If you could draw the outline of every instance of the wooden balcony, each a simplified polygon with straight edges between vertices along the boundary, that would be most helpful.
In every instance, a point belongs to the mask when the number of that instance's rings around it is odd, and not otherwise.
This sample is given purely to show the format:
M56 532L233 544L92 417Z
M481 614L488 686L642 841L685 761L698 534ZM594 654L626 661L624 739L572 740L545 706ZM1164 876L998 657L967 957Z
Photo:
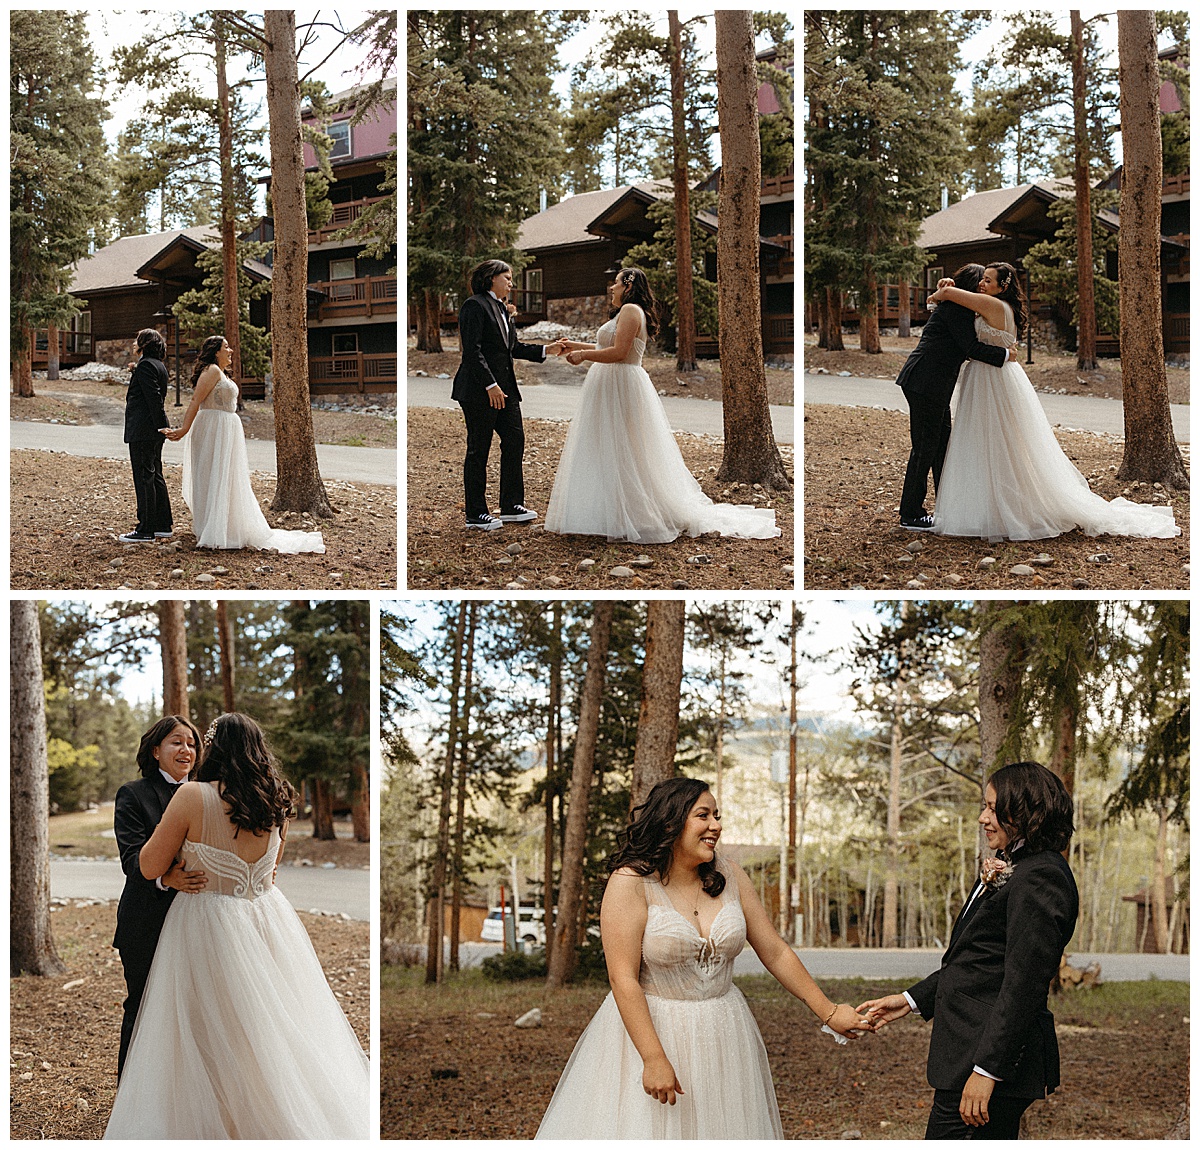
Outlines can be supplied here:
M760 197L775 196L794 196L794 185L795 181L793 169L782 175L761 179Z
M309 388L312 395L334 394L351 392L364 393L391 393L397 390L397 353L365 354L360 352L323 357L309 357Z
M353 316L372 316L378 314L394 314L397 309L397 276L374 276L309 283L309 288L323 293L327 298L318 305L316 319L323 320L334 317Z
M385 198L380 196L375 196L347 202L334 204L331 219L323 227L308 231L308 245L315 245L330 241L336 232L348 226L359 218L365 208Z
M92 333L60 330L57 335L59 365L64 368L83 365L93 360ZM49 347L48 334L45 329L36 330L32 352L32 364L35 369L46 368L49 358Z
M794 235L788 234L762 237L765 241L786 249L789 254L780 256L776 260L772 252L767 258L765 274L769 282L782 282L794 279Z
M1162 192L1164 196L1171 195L1190 195L1190 171L1178 174L1164 176Z

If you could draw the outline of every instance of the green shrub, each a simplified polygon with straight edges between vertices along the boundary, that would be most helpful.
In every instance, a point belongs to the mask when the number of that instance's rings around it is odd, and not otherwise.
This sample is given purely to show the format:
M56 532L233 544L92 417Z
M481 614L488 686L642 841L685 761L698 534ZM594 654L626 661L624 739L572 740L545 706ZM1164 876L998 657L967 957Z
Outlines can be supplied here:
M510 951L488 957L480 964L483 976L493 982L516 981L546 977L547 969L544 949L537 949L528 954L521 951Z

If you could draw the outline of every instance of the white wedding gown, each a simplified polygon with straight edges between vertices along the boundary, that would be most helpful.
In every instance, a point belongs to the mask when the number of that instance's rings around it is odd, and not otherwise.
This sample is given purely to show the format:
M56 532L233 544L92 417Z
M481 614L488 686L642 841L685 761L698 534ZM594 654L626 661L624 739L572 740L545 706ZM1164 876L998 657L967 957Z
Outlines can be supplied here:
M1000 369L969 358L962 367L955 389L957 405L938 490L934 515L935 533L1021 541L1051 538L1077 528L1091 537L1103 534L1164 538L1180 534L1170 508L1134 503L1121 497L1109 502L1091 491L1085 478L1064 454L1021 364L1009 359ZM980 342L1010 348L1018 340L1012 312L1006 303L1006 330L993 329L978 315L974 323Z
M181 854L188 869L204 869L209 883L202 892L176 894L163 926L105 1136L109 1139L369 1139L369 1064L351 1027L329 987L305 929L272 877L280 845L278 828L267 837L266 852L253 864L237 856L232 826L214 784L205 784L201 842L185 841Z
M251 487L244 431L236 411L237 385L222 373L215 387L201 405L186 439L182 486L183 499L190 509L198 548L231 549L253 548L288 553L325 552L321 533L272 529L266 520Z
M641 364L646 345L644 315L639 338L635 338L627 360L619 363L593 363L585 378L578 410L571 422L546 513L545 530L560 533L586 534L639 543L668 543L683 534L693 537L712 532L744 538L774 538L781 534L773 511L747 505L713 504L684 463L660 399ZM603 325L596 335L599 348L614 344L616 319Z
M781 1139L782 1131L767 1054L756 1023L742 994L732 983L734 961L746 942L746 927L734 875L722 866L727 882L707 939L673 905L656 877L643 880L649 913L643 937L640 979L658 1037L684 1091L673 1106L656 1101L642 1090L643 1062L628 1035L612 994L608 995L575 1046L536 1135L537 1139Z

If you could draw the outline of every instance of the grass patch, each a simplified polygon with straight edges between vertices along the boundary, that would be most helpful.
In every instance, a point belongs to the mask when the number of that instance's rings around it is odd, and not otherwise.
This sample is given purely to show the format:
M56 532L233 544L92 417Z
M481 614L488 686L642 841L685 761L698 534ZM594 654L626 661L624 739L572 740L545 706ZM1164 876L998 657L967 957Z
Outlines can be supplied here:
M65 857L97 857L118 858L118 850L113 830L113 804L104 804L97 810L65 813L52 816L49 823L51 853Z

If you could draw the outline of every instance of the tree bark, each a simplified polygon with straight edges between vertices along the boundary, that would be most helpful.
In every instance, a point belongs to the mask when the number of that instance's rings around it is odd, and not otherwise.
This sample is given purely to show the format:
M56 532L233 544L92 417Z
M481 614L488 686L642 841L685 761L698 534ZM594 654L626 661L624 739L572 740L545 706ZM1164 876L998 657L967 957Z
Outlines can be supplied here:
M554 862L555 840L554 799L560 788L557 753L561 706L562 642L562 601L554 601L551 606L551 624L549 649L550 671L546 742L545 746L546 774L544 802L543 922L545 930L545 956L548 968L553 958L554 924Z
M1074 175L1077 246L1077 293L1078 299L1077 370L1095 370L1097 366L1096 350L1097 330L1094 290L1094 270L1090 198L1090 151L1087 127L1086 86L1083 51L1083 23L1080 11L1071 9L1072 98L1074 119Z
M13 600L10 609L10 975L26 973L42 976L60 975L67 969L57 954L51 930L49 859L49 775L40 628L36 600Z
M460 931L467 785L467 773L469 753L470 722L472 709L473 663L478 612L478 604L472 601L468 606L468 629L464 659L463 690L463 704L460 724L461 732L457 768L456 801L452 871L452 883L449 955L449 966L452 971L459 971L459 935ZM519 909L514 908L514 921L519 922Z
M440 292L430 289L424 289L423 296L423 304L425 312L426 331L425 342L421 349L433 353L442 353L441 326L442 296Z
M911 334L911 300L910 296L911 288L907 278L901 277L899 284L898 337L907 339Z
M992 625L992 617L1015 606L1015 602L994 600L979 605L979 623L981 634L979 684L980 740L981 796L987 775L1002 765L999 759L1008 742L1014 707L1018 697L1024 660L1018 626L1014 622L1003 626Z
M684 603L682 599L658 599L647 603L646 652L642 675L640 714L632 771L631 808L644 802L654 784L674 776L674 760L677 747L684 636Z
M878 318L878 282L874 267L869 265L864 276L864 285L859 298L859 350L871 354L881 354Z
M343 677L345 695L348 699L347 716L347 732L350 736L367 740L369 746L363 753L354 755L350 763L353 792L351 798L352 831L355 841L369 843L371 836L371 796L369 771L370 697L370 606L364 601L353 601L348 616L351 628L364 642L359 650L345 659Z
M905 664L906 653L902 644L898 671L893 697L892 719L890 743L888 804L887 811L887 850L884 888L882 942L883 947L896 947L898 943L898 902L900 867L901 784L904 743L903 725L907 672ZM906 619L910 612L910 600L901 600L901 619Z
M432 983L441 981L442 938L444 927L443 905L449 838L450 808L458 730L458 713L462 658L467 616L467 603L460 600L454 642L447 735L447 746L441 781L437 846L434 856L428 935L425 982Z
M33 342L35 333L31 329L27 329L23 348L13 355L11 370L13 394L19 397L33 397L35 393L33 384L32 369Z
M48 322L47 337L47 381L60 380L59 330L55 324Z
M218 143L221 189L222 301L224 336L232 352L229 374L238 387L238 407L242 406L240 335L240 312L237 271L237 241L235 219L234 173L230 97L226 68L226 36L224 22L217 13L213 19L218 120Z
M678 11L668 10L670 52L670 87L671 91L673 182L676 240L676 370L683 372L695 372L697 368L695 345L696 335L693 294L693 277L685 116L681 26Z
M716 11L715 15L718 103L722 161L719 195L717 250L720 360L723 398L724 453L717 479L783 491L792 489L774 438L767 395L761 331L760 220L761 159L756 98L757 88L752 11Z
M188 687L188 662L184 603L179 600L163 600L158 603L157 611L160 623L160 639L163 674L163 703L164 713L190 718Z
M217 604L217 623L220 652L220 664L224 712L229 713L235 711L235 643L234 632L226 600L219 600Z
M333 819L331 782L327 779L316 776L313 780L313 838L322 841L334 841L336 837Z
M275 245L272 284L271 324L277 469L277 486L271 508L275 511L307 512L320 518L334 515L319 472L309 390L306 293L308 261L308 241L294 11L264 11L264 62L267 84Z
M1167 802L1161 801L1157 804L1158 826L1154 859L1154 869L1150 895L1151 912L1157 953L1164 954L1169 953L1168 916L1166 886L1166 853L1169 824Z
M1188 476L1173 430L1167 388L1162 331L1161 224L1162 152L1158 105L1159 81L1156 18L1153 10L1119 10L1117 15L1123 169L1120 197L1119 268L1121 361L1122 365L1125 449L1117 478L1187 488Z
M583 868L587 842L588 811L605 673L614 608L612 599L595 603L575 743L575 750L569 791L567 820L560 877L558 911L551 961L548 965L547 988L559 988L571 979L577 957L576 941L582 918Z
M828 349L832 351L841 351L845 350L842 328L842 322L843 303L841 290L828 285L825 290L828 313Z

